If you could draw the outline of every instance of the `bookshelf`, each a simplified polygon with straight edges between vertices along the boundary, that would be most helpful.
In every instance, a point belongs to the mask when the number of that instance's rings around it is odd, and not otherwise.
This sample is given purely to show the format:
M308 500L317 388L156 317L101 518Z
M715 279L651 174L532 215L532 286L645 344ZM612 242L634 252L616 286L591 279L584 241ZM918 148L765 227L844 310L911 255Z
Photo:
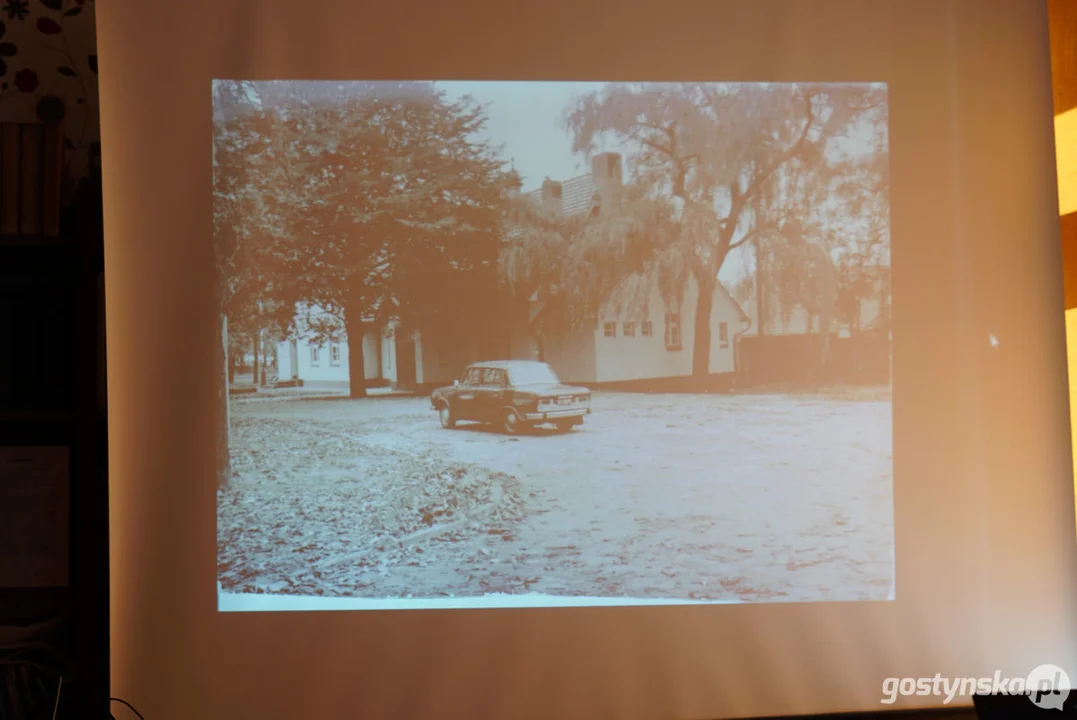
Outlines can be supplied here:
M108 602L107 427L104 397L103 276L104 271L99 148L92 150L90 175L75 188L65 188L62 181L65 150L63 127L57 123L0 123L0 461L21 455L34 458L55 477L58 463L65 467L66 482L47 481L44 473L24 472L19 481L0 482L0 505L18 503L44 519L62 517L69 539L58 561L66 566L66 572L27 572L27 564L10 563L19 573L0 567L0 627L61 620L46 640L58 655L52 668L65 674L57 718L108 718L109 606ZM9 697L17 688L0 664L0 697L29 708L36 700L31 696ZM10 532L0 535L0 553L27 553L27 544Z

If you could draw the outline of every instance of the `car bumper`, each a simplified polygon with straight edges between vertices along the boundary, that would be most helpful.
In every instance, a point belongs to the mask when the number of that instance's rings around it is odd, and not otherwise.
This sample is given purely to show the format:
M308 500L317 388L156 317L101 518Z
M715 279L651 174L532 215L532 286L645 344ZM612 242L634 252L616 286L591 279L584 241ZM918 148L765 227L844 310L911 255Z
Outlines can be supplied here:
M583 407L553 410L542 412L525 413L521 416L528 422L543 422L569 418L581 418L586 415L591 413L591 409Z

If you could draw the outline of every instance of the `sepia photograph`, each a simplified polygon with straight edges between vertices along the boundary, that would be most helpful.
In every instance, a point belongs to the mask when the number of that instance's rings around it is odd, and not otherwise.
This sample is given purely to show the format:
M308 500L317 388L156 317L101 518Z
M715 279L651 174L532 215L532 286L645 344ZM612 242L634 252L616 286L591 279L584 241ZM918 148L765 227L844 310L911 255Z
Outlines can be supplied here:
M704 83L216 80L213 84L213 231L218 273L218 385L217 596L221 611L516 607L894 600L888 95L885 83Z

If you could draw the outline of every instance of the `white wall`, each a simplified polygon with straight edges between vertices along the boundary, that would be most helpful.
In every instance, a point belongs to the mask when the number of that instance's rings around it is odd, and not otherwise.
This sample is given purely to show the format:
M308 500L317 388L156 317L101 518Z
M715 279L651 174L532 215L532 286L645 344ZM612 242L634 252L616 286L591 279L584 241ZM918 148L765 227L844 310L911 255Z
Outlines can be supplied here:
M742 317L741 311L729 294L719 287L715 293L710 325L711 348L709 366L709 372L713 374L734 372L736 369L734 344L738 335L743 333L749 326L748 321ZM721 322L726 324L726 340L723 344L720 335Z
M382 334L380 342L383 361L382 370L382 377L391 382L396 382L397 378L397 369L394 334Z
M290 347L290 341L287 340L277 343L278 377L282 380L289 380L293 378L292 373Z
M339 349L339 361L330 363L330 344L325 344L318 346L318 359L316 363L312 360L312 345L301 338L297 343L297 351L298 377L305 382L348 382L348 361L349 355L347 342L334 343Z
M691 370L690 318L688 313L682 313L682 349L678 351L666 350L664 339L666 304L656 286L652 291L648 304L647 312L630 315L614 311L607 311L602 314L594 334L595 360L597 371L596 382L618 382L652 378L674 377L690 374ZM694 286L685 291L685 307L694 310ZM624 332L624 322L635 322L635 337L625 337ZM604 326L610 322L616 323L616 337L605 337ZM651 321L652 335L646 338L641 335L643 321Z
M381 333L377 330L373 332L364 333L363 342L364 376L368 380L373 380L379 378L379 357L380 345L379 340Z
M328 343L320 345L317 364L312 363L311 344L302 339L297 340L297 355L298 377L305 382L349 383L349 352L347 340L343 337L339 343ZM363 340L364 362L364 375L370 381L378 378L378 357L380 332L365 334ZM291 379L290 354L289 345L287 341L278 344L279 378L284 379ZM339 346L339 360L335 362L331 361L331 345Z
M625 316L621 313L611 312L604 315L594 333L596 382L620 382L644 379L686 376L692 374L692 358L694 343L696 303L698 291L694 280L690 280L683 296L681 312L681 350L669 350L665 344L665 323L666 305L657 287L653 290L646 315ZM711 319L711 345L709 373L730 373L735 370L733 344L736 333L744 328L738 309L726 293L719 289L715 293ZM616 322L616 337L606 337L604 333L605 322ZM649 338L641 335L643 320L651 320L652 334ZM624 323L635 322L635 336L629 337L624 336ZM722 322L727 323L727 342L723 345L720 340L719 328Z

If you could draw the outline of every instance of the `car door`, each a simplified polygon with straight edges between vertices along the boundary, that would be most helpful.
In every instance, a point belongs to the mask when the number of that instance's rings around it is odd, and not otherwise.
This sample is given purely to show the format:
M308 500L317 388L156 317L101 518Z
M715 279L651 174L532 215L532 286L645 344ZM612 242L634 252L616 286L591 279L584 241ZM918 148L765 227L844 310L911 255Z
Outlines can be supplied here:
M505 371L500 368L484 368L481 388L476 398L476 412L481 415L483 420L487 422L498 422L500 418L502 404L501 397L505 382Z
M455 390L452 405L452 412L456 419L476 421L483 419L477 416L478 402L477 395L482 389L483 372L481 368L469 368L461 384Z

